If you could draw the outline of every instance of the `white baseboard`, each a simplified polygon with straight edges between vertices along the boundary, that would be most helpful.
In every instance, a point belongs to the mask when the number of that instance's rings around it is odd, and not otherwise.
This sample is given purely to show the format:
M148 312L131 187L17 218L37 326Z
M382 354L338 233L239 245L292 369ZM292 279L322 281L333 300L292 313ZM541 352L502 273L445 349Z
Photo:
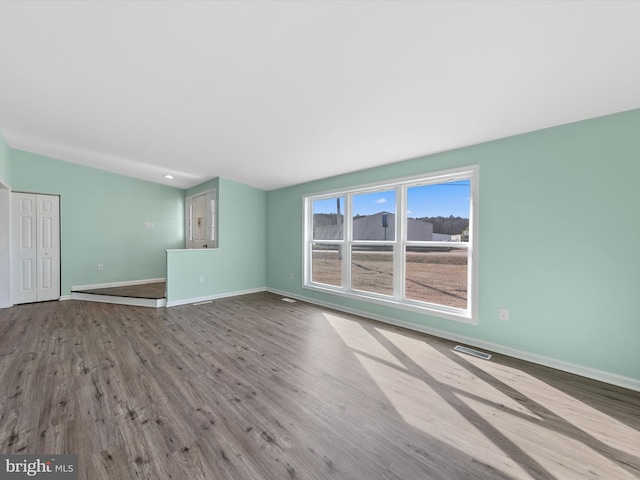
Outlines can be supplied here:
M415 324L363 311L297 295L275 289L267 288L269 292L340 311L379 321L388 324L401 327L479 348L487 350L552 368L625 388L636 391L640 391L640 380L611 373L531 353L457 334Z
M239 291L229 292L199 297L195 297L191 298L178 300L167 302L166 307L172 307L182 305L191 304L195 303L223 298L236 296L267 291L267 287L262 287L258 288Z
M153 308L160 308L166 306L166 299L153 299L129 297L121 297L106 295L99 295L76 292L72 292L70 300L79 300L103 303L148 307Z
M116 282L99 284L72 286L71 290L73 294L73 292L79 290L97 289L104 288L108 288L126 286L141 285L153 283L165 282L167 280L164 278L156 278L154 279L149 279L129 281Z

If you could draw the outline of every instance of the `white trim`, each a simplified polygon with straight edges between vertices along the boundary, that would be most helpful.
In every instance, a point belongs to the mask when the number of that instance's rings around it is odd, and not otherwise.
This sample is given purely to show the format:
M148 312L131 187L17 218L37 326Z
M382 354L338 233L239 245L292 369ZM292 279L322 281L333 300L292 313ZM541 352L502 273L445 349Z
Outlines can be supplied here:
M71 288L72 294L74 291L81 290L107 288L126 286L141 285L149 284L154 283L166 282L166 278L156 278L154 279L150 279L129 281L115 282L110 283L96 284L76 286L72 286Z
M253 293L257 293L267 291L267 287L259 287L259 288L243 290L242 291L226 292L225 293L209 295L200 297L196 297L178 300L167 302L166 307L171 307L202 302L204 301L213 300L230 297L249 294Z
M0 308L8 308L12 306L12 296L11 277L12 279L11 258L12 254L11 247L11 218L12 214L11 210L11 191L10 186L0 177Z
M473 319L461 313L459 314L451 307L442 306L438 308L430 308L428 303L418 302L413 303L409 299L401 302L392 297L386 298L375 293L363 292L357 290L347 291L334 289L329 286L325 287L319 284L312 285L303 285L302 288L307 290L339 296L347 299L354 300L381 305L421 314L425 314L436 317L472 325L478 324Z
M413 183L419 180L424 180L424 185L443 182L443 179L448 180L457 175L461 179L465 179L475 170L479 168L479 164L474 164L468 166L445 170L440 170L418 174L400 178L351 186L333 190L327 190L315 193L305 194L304 197L331 197L344 195L356 191L359 193L370 193L390 187L394 188L398 186Z
M72 292L71 296L71 300L76 300L124 305L157 308L159 308L166 306L166 299L153 299L129 297L124 297L105 295L81 293L77 292Z
M73 298L74 297L70 294L71 295L64 295L59 298L59 301L63 301L72 300Z
M640 380L571 363L489 342L408 322L401 321L396 319L352 308L342 306L310 298L267 287L267 291L278 295L287 296L295 299L385 323L461 343L530 362L588 378L640 392Z

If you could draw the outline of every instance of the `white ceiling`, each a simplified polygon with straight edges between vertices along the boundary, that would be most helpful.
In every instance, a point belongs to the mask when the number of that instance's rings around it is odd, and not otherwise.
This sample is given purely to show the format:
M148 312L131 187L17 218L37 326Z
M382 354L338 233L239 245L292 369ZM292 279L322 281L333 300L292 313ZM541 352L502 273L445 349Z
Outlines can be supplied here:
M640 2L409 1L253 2L4 2L0 2L0 130L11 147L184 188L219 175L267 190L460 147L551 126L640 107ZM163 179L165 172L175 175L173 182Z

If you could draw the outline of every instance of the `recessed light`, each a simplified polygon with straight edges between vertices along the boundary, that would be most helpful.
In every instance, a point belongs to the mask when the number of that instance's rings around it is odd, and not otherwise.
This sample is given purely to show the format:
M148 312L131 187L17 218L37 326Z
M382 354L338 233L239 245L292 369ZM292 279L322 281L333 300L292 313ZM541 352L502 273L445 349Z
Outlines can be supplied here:
M174 179L174 177L172 175L168 174L167 174L163 176L167 179Z

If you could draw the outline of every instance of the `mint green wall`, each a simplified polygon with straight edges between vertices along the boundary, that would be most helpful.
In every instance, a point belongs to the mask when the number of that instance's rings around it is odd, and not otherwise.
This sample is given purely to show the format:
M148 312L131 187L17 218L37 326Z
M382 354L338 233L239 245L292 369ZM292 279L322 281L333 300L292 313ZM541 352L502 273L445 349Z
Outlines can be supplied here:
M167 253L167 303L266 288L266 192L223 178L218 178L188 190L185 194L190 195L213 188L217 188L218 206L218 225L219 239L218 248L174 251ZM204 284L199 283L199 276L205 276Z
M516 350L629 378L640 379L640 255L636 252L640 241L640 187L640 109L530 133L444 153L274 191L268 192L267 281L269 288L464 336ZM302 195L462 166L480 164L478 322L475 326L302 289ZM510 321L497 320L500 307L510 309Z
M10 178L13 190L61 194L62 252L62 295L68 294L71 286L162 277L169 271L168 302L264 288L269 288L474 339L482 342L633 379L640 379L640 274L640 257L634 250L640 242L640 222L636 219L640 201L640 189L636 185L640 172L640 109L628 112L571 124L266 193L221 177L184 191L8 148L0 136L0 177ZM474 326L302 289L302 195L473 164L480 165L478 325ZM184 247L184 196L216 187L218 196L219 248L165 253L165 249ZM510 321L498 321L498 308L510 309ZM144 229L144 221L153 221L156 228ZM106 265L103 273L96 270L97 263ZM205 275L204 285L197 280Z
M188 196L194 195L198 193L214 189L218 190L220 179L221 178L217 177L215 178L186 190L185 197ZM219 201L219 195L218 198Z
M166 277L166 248L182 248L184 244L184 194L183 190L94 169L18 150L12 150L11 167L12 190L50 194L59 194L61 198L61 239L62 295L69 295L72 286L108 283ZM154 228L144 228L145 222L154 222ZM104 264L104 271L97 271L97 264Z

